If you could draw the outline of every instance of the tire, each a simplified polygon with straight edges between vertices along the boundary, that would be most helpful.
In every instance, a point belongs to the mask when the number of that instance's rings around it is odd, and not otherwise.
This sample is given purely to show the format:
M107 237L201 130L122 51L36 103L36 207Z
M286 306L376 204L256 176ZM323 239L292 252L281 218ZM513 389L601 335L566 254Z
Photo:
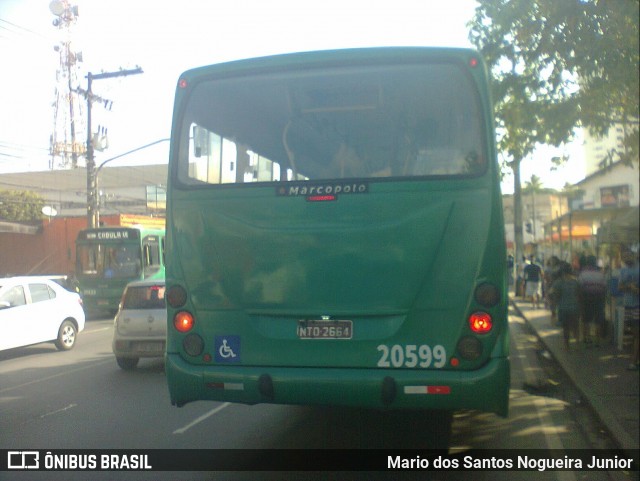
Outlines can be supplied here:
M135 357L134 358L126 357L116 357L116 361L119 367L124 370L128 371L133 370L137 367L139 360L139 358Z
M55 344L58 350L65 351L69 350L73 348L75 344L77 334L77 330L75 324L69 320L65 320L61 325L59 329L57 339L55 340Z

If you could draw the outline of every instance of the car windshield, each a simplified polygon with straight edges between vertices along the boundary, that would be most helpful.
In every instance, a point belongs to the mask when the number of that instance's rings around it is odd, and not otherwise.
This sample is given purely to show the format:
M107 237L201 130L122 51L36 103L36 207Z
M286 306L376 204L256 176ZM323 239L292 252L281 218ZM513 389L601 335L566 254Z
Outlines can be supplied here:
M123 309L165 309L165 301L164 297L165 291L165 286L159 285L155 285L151 286L128 286L123 304Z

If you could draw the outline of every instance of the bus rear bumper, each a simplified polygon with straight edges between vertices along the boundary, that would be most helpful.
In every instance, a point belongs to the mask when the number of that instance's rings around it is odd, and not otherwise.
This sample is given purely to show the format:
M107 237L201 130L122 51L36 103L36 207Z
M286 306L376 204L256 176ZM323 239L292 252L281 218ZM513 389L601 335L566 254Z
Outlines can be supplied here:
M455 410L471 409L495 413L506 418L508 411L510 368L508 358L494 358L482 368L474 371L386 369L317 368L218 366L203 366L196 370L193 365L186 362L177 354L166 354L166 371L172 404L179 406L198 400L206 400L252 404L264 403L356 406L373 408Z

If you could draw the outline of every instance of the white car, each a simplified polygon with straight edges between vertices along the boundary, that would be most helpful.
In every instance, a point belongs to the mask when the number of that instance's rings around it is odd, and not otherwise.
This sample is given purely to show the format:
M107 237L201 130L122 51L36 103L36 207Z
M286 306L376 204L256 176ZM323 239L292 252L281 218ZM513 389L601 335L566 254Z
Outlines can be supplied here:
M45 342L53 341L59 350L68 350L74 347L77 335L85 326L85 315L80 297L77 293L68 291L57 283L45 277L23 277L0 278L0 350L3 350Z
M118 366L125 370L135 369L141 357L164 357L167 328L167 316L165 300L165 281L156 279L142 281L130 282L125 289L114 322L114 333L112 347Z

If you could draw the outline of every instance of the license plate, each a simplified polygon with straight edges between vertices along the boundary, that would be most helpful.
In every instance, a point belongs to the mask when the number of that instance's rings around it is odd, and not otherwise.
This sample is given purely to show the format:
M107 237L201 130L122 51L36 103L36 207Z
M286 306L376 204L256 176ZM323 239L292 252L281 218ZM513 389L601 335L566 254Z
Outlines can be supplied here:
M136 349L138 352L147 353L151 353L160 352L164 350L164 345L160 342L143 342L137 344Z
M351 320L299 320L297 327L297 334L300 339L351 339L353 334L353 325Z

